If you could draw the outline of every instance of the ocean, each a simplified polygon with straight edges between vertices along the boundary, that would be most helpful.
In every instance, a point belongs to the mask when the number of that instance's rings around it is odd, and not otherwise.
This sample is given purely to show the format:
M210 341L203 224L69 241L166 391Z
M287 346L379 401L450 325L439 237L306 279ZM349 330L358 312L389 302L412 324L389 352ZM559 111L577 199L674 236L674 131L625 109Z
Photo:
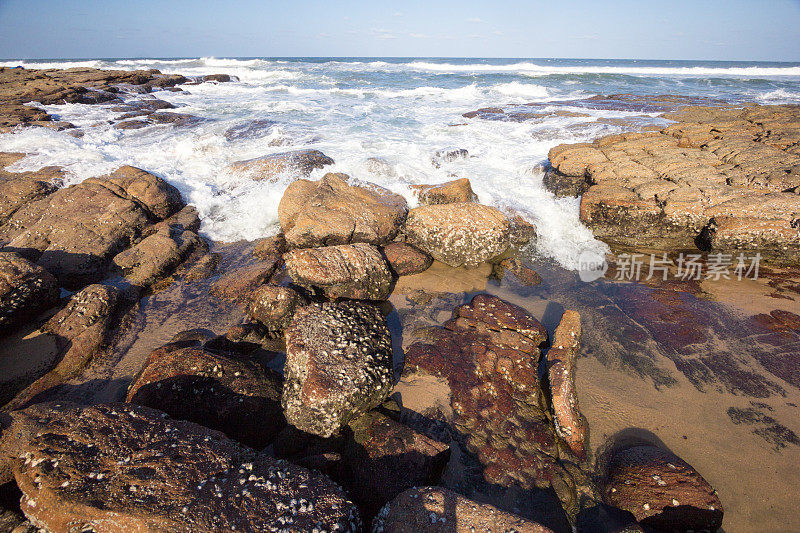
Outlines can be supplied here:
M108 121L120 115L109 105L72 104L45 106L47 111L84 129L83 138L45 128L30 128L0 136L0 151L34 152L10 170L33 170L49 164L65 167L69 184L130 164L154 172L176 186L202 217L201 231L211 239L225 241L260 238L278 232L277 205L291 175L272 183L254 180L225 170L231 162L277 152L307 148L318 149L334 159L336 164L313 172L312 180L330 171L347 173L355 180L374 182L403 195L415 206L410 185L469 178L481 202L520 213L537 226L536 252L572 269L582 251L605 252L605 248L578 219L578 199L555 197L541 186L548 149L560 143L585 141L627 129L618 119L644 120L657 124L666 122L640 109L590 109L570 102L595 96L622 93L641 95L667 94L709 98L731 103L800 103L800 63L539 59L323 58L190 58L182 59L108 59L61 61L2 60L0 65L33 68L92 67L114 69L153 69L190 76L225 73L238 77L237 82L186 86L184 92L159 91L153 95L177 106L176 111L201 117L203 121L190 126L155 125L136 130L117 130ZM579 112L582 116L553 116L522 121L466 119L461 114L483 107L531 104L537 104L537 111L556 109ZM467 149L469 157L434 166L431 160L436 150ZM242 135L225 134L232 128L254 123L259 126ZM378 171L369 158L382 159Z

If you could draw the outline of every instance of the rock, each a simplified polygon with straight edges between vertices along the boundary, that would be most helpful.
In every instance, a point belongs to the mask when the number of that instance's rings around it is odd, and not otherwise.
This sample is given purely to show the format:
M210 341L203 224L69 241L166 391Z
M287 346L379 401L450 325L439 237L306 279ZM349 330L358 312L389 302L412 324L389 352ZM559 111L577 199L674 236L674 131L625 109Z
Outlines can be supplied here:
M228 167L230 171L245 174L253 179L277 182L281 176L304 177L309 175L313 170L322 168L327 165L335 164L333 160L318 150L299 150L267 155L248 160L235 162Z
M643 526L669 531L706 530L716 531L722 525L723 509L716 492L696 470L674 454L653 446L643 445L624 449L616 453L610 461L604 491L604 500L609 504L631 512Z
M390 294L393 284L393 277L386 262L378 249L368 244L359 243L310 249L296 249L285 254L286 271L293 281L301 286L318 291L329 299L344 298L371 300L386 300Z
M126 401L162 410L174 419L187 420L224 433L230 438L256 449L263 449L285 425L280 403L283 380L280 374L261 365L256 360L219 354L197 346L182 347L182 343L172 343L156 350L149 355L142 369L129 387Z
M0 252L0 333L16 325L31 319L41 312L55 305L58 301L60 292L56 279L47 271L12 252Z
M253 265L237 268L222 275L211 287L210 294L217 298L233 301L242 301L250 298L255 290L269 280L275 272L280 263L280 259L274 257L268 260L260 261Z
M195 233L191 231L184 231L178 226L173 227L165 227L156 233L147 237L135 246L115 256L113 260L114 264L132 284L142 287L150 286L185 259L192 251L205 245L201 238Z
M372 411L348 424L354 435L346 442L342 454L346 472L345 480L341 481L351 496L362 508L364 518L375 516L382 506L407 489L421 485L432 485L438 483L450 457L449 446L431 439L376 411Z
M8 436L4 433L3 454L11 459L14 476L23 494L21 504L23 512L34 523L54 532L81 531L88 528L107 531L266 531L284 528L309 532L314 528L354 532L361 530L358 512L339 487L324 476L256 452L226 438L220 433L189 422L171 420L160 411L131 404L103 404L87 407L66 403L37 405L16 413Z
M182 279L188 282L194 282L209 278L214 274L222 258L220 253L215 252L202 255L199 259L190 265L183 274Z
M0 169L0 226L6 223L17 210L26 205L41 199L57 190L54 182L61 179L62 173L58 167L46 167L35 172L8 172ZM0 167L4 167L13 163L15 158L10 158L5 161L0 161ZM22 158L26 154L16 154Z
M547 353L548 373L551 391L552 404L555 416L554 421L556 432L561 438L565 440L576 457L582 460L586 458L588 425L579 408L575 382L576 360L580 352L581 330L581 320L578 312L566 310L563 315L561 321L555 331L552 346Z
M42 327L42 331L55 337L59 353L56 366L40 377L20 393L4 407L7 409L15 409L37 400L40 394L74 377L85 368L109 341L123 308L123 299L119 290L113 287L102 285L90 285L72 296L66 306L45 323Z
M463 118L472 118L479 117L482 115L504 114L504 109L497 107L489 107L485 108L482 108L462 114Z
M390 393L393 383L393 355L391 337L385 321L378 308L369 304L354 302L311 304L297 310L290 326L286 331L286 348L285 381L282 401L285 415L289 423L306 432L325 437L331 436L343 425L380 404Z
M400 242L392 242L383 247L383 253L392 271L398 276L402 276L415 274L423 272L431 266L433 259L430 255L408 244Z
M204 120L198 117L181 113L158 111L160 112L155 112L148 115L148 121L157 124L169 124L180 127L194 125Z
M437 185L411 185L421 205L431 205L453 203L474 202L478 202L478 197L472 190L470 181L467 177Z
M589 143L556 146L548 153L551 165L544 180L549 187L577 194L582 193L580 216L582 221L600 238L614 244L640 249L680 250L693 249L732 252L739 250L754 251L773 259L799 261L800 214L800 155L793 147L800 138L800 109L795 106L749 106L743 108L686 107L681 111L663 116L677 122L659 131L633 132L606 136Z
M521 248L527 245L536 238L536 229L534 225L518 214L509 217L510 229L510 234L509 238L512 245L516 247Z
M526 286L535 286L541 283L542 279L540 275L533 269L525 265L523 261L517 257L505 258L497 264L494 269L494 275L499 279L503 279L506 270L511 271L520 283Z
M486 503L479 503L447 489L439 487L416 487L407 490L388 503L380 512L373 523L372 533L468 533L474 531L488 531L528 533L551 533L550 529L535 522L507 512Z
M180 193L173 187L154 175L133 167L122 167L109 176L84 180L82 183L59 190L17 210L0 230L0 238L9 238L8 248L19 252L56 276L60 284L70 289L75 289L103 278L113 257L136 242L147 226L169 217L183 207Z
M407 214L407 205L404 198L374 185L354 186L346 184L347 175L328 173L318 183L300 179L288 186L280 202L278 212L281 226L289 247L311 247L364 242L379 245L388 243L395 238Z
M305 298L292 288L272 285L262 285L256 289L252 296L248 312L249 316L262 324L271 332L283 332L291 322L297 308L305 304Z
M269 133L271 128L278 123L268 119L253 119L240 124L235 125L225 131L224 136L228 141L234 141L242 139L261 137L265 136Z
M431 160L432 165L436 168L440 168L443 163L452 162L461 159L467 159L470 155L466 149L446 149L436 151L432 157Z
M151 123L146 120L140 119L131 119L127 120L123 120L114 124L114 128L121 130L140 129L149 126Z
M492 207L474 203L456 203L452 204L424 206L413 209L409 212L405 227L406 238L409 243L428 253L438 260L455 267L464 265L473 267L505 252L510 244L510 223L503 213Z
M430 485L438 483L449 458L449 447L409 428L383 413L380 407L352 421L337 435L326 439L306 433L289 426L276 438L273 448L276 456L306 467L319 469L344 487L359 507L365 520L372 519L383 505L403 491L417 485Z
M544 173L543 180L544 187L558 197L577 197L582 195L589 189L590 184L587 180L585 175L575 176L570 176L562 174L549 167Z
M282 256L286 249L286 242L282 232L274 236L258 240L254 249L253 254L260 259L264 260L268 260L272 258Z
M229 82L233 81L232 80L231 76L227 74L212 74L208 75L204 75L202 78L202 82L207 82L212 81L222 83Z
M539 346L547 340L546 329L524 309L493 296L481 294L474 297L470 303L455 308L451 319L441 328L432 328L426 332L425 339L407 348L401 384L436 381L446 385L449 414L443 415L442 420L463 442L462 447L480 462L483 472L468 478L462 483L479 493L486 491L480 486L511 487L527 491L550 488L561 502L548 498L538 502L537 508L547 512L547 523L563 523L554 511L561 508L575 525L581 512L599 499L591 479L574 466L575 458L555 433L546 399L538 379Z

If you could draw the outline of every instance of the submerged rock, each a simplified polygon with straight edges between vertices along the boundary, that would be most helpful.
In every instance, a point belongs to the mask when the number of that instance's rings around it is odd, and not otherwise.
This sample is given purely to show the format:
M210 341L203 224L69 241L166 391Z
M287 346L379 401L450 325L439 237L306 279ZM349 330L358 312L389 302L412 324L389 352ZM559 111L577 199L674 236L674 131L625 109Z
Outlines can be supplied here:
M510 245L510 223L504 214L495 208L479 204L469 202L424 206L410 210L405 226L405 232L408 242L428 253L438 260L455 267L466 265L472 267L504 253Z
M538 523L504 511L492 505L476 502L445 488L437 487L415 487L407 490L388 503L380 512L373 523L372 533L467 533L478 531L533 533L551 533L550 529Z
M14 477L23 494L20 507L32 522L53 532L94 530L101 531L170 531L191 532L293 530L310 531L316 528L354 532L361 530L358 512L340 488L323 475L253 451L226 438L220 433L189 422L171 420L161 411L130 404L103 404L87 407L68 404L39 404L13 414L13 424L3 436L2 454L10 459Z
M393 282L393 278L386 261L376 247L362 243L309 249L296 249L285 254L286 271L296 284L318 291L329 299L344 298L371 300L386 300L391 293Z
M234 440L257 449L264 448L285 425L280 403L283 381L280 374L262 365L257 361L242 357L233 357L196 346L183 347L186 343L179 342L169 344L156 350L149 355L142 369L129 387L126 401L162 410L173 418L197 423L209 428L221 431Z
M461 159L467 159L469 156L468 150L461 148L456 148L452 149L445 149L436 151L431 158L432 165L436 168L440 168L442 164L455 161Z
M44 269L34 264L15 253L0 251L0 333L33 317L57 303L60 293L56 279Z
M299 180L293 183L286 189L278 208L280 223L289 247L310 247L364 242L379 245L388 243L395 238L407 214L407 205L404 198L376 185L353 186L348 184L346 175L329 173L317 182Z
M155 233L147 237L133 247L117 255L113 259L114 264L132 284L143 287L153 284L181 262L194 250L206 246L203 240L193 231L185 231L179 226L173 227L165 226Z
M248 160L234 162L228 167L231 171L248 175L254 179L275 182L283 175L288 175L296 177L304 177L309 175L312 171L334 163L333 159L318 150L297 150L262 156Z
M377 307L370 304L354 302L312 304L297 310L290 326L286 331L286 349L285 380L282 402L287 420L301 430L325 437L331 436L343 425L380 404L390 393L393 383L393 357L391 337L386 322Z
M269 258L251 265L230 270L220 277L211 287L210 294L217 298L233 301L244 301L250 299L257 288L267 282L275 272L280 263L280 256Z
M609 464L603 495L608 504L631 512L642 525L660 530L671 531L704 530L716 531L722 525L723 509L716 492L693 467L672 453L650 445L643 445L624 449L614 455Z

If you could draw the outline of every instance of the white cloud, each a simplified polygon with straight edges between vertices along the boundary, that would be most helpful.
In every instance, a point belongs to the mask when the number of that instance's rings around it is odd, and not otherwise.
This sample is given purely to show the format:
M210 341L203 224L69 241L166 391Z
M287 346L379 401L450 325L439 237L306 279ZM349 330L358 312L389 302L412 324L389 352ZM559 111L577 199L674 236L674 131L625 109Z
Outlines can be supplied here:
M428 35L419 33L408 33L409 37L417 39L421 39L428 38Z
M477 17L474 17L466 19L466 22L478 23L482 23L484 22L481 18Z

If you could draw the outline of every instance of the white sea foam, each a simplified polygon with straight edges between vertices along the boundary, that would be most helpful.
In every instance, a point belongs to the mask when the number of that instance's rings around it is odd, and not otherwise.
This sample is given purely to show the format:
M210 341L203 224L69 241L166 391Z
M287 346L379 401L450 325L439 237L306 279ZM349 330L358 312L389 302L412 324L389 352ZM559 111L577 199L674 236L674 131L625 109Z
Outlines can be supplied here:
M93 67L128 69L158 68L163 72L197 76L222 72L239 77L239 82L186 86L183 92L159 92L155 96L178 106L177 111L209 119L191 128L156 125L136 130L115 130L109 120L117 116L109 107L72 104L46 107L47 111L79 126L84 132L82 139L41 127L0 135L0 151L35 152L13 166L19 171L60 164L68 170L68 184L106 173L124 164L139 166L166 178L201 212L203 233L216 240L254 239L277 231L277 204L291 177L287 175L274 184L227 172L230 162L292 149L317 148L333 158L337 164L313 172L312 180L329 171L345 172L358 179L374 182L403 195L414 205L410 184L443 182L457 177L468 177L482 202L520 213L537 226L539 252L573 269L582 250L602 252L606 249L579 220L577 199L557 199L543 188L539 167L551 146L564 142L582 141L619 129L612 125L599 123L593 119L631 116L632 111L579 109L592 117L552 117L523 123L462 118L461 114L479 107L553 101L613 92L684 93L714 86L706 83L685 88L691 81L682 75L728 76L799 75L800 67L681 68L581 66L519 62L504 65L440 63L434 62L351 61L303 62L287 60L207 58L182 59L46 62L5 61L3 65L40 68ZM766 102L793 101L800 93L797 82L758 82L751 88L746 81L734 80L721 87L746 99L758 98ZM627 88L618 80L608 85L598 78L552 82L538 75L565 73L620 73L649 76ZM453 147L468 149L470 157L434 167L430 161L434 151ZM256 119L262 120L262 131L230 141L224 132ZM385 162L377 168L366 160L375 156Z

